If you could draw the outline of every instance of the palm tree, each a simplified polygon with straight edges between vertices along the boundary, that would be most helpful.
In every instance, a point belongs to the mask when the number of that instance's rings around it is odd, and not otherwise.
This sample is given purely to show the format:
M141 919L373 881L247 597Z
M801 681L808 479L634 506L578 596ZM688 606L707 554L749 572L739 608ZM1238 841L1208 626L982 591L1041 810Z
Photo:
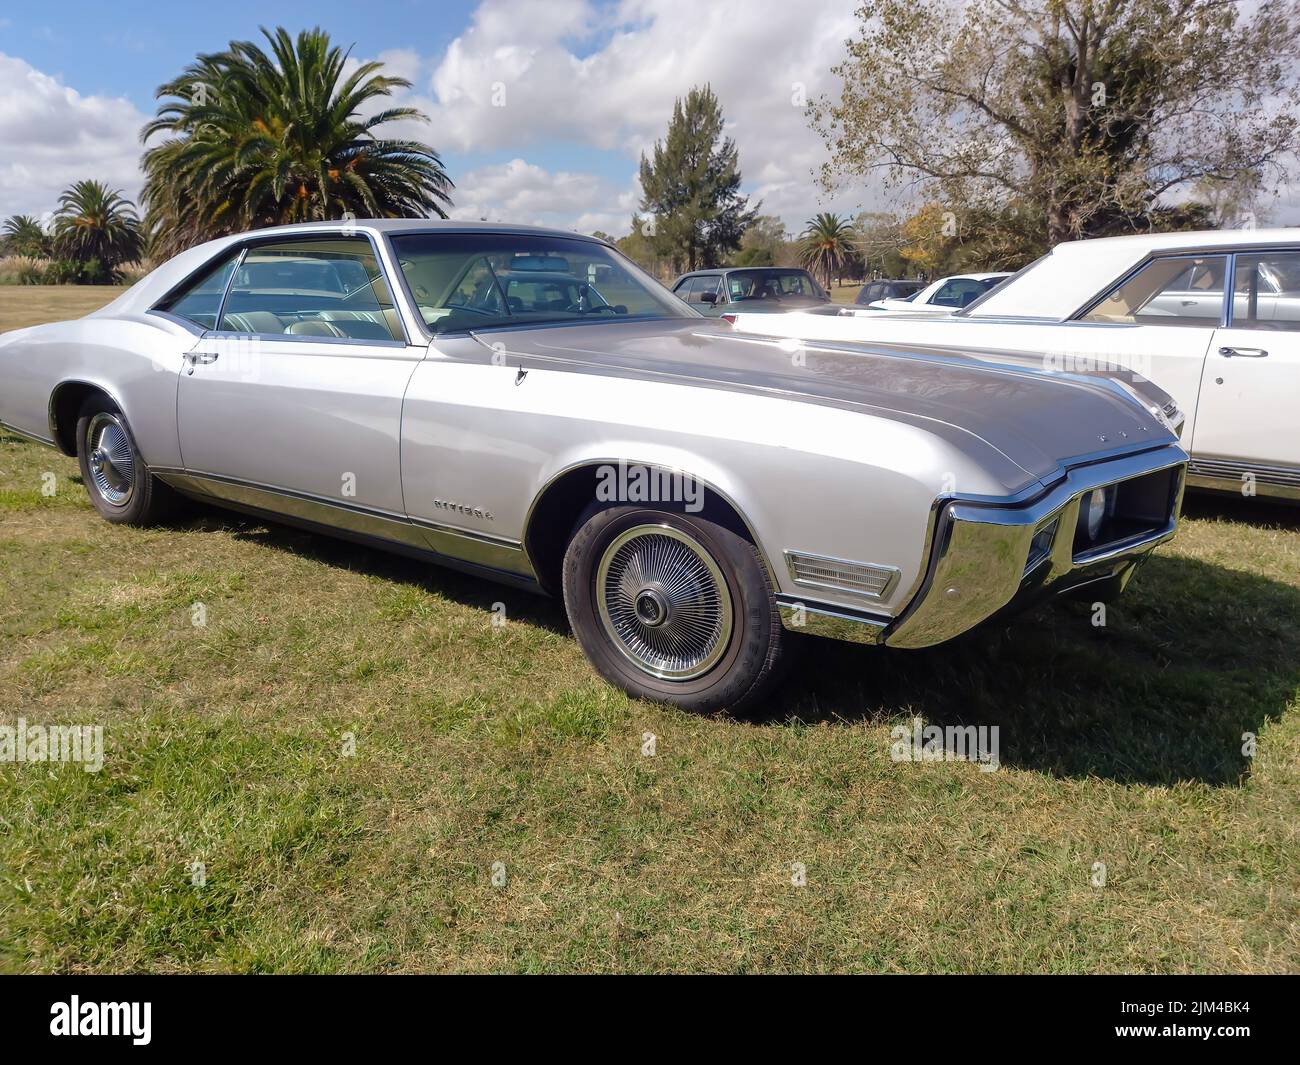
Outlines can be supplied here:
M35 218L25 215L15 215L5 220L0 230L0 245L6 254L35 258L46 257L51 249L49 235Z
M799 253L801 263L813 273L823 278L827 289L831 285L833 277L841 271L852 254L856 232L851 221L838 215L823 211L807 222L802 238Z
M154 254L170 254L199 241L252 227L346 217L445 217L453 185L436 150L422 142L377 136L378 128L398 120L428 121L425 115L411 107L375 108L378 100L411 85L405 79L378 74L382 64L370 61L345 74L348 53L331 45L328 34L318 29L300 32L296 41L281 27L273 35L263 28L271 52L252 42L232 42L225 52L200 56L177 78L158 89L158 98L171 97L141 133L144 141L158 134L174 135L146 150L144 157L146 218L155 240Z
M110 190L103 182L83 180L75 183L61 195L53 223L54 246L59 255L81 263L88 279L96 281L109 280L118 265L136 260L141 252L141 237L139 221L132 203L124 198L120 190Z

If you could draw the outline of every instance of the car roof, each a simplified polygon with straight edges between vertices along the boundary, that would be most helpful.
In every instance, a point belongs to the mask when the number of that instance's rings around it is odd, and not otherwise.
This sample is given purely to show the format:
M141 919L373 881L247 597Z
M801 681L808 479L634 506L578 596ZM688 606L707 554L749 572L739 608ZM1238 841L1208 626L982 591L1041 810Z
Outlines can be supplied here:
M360 235L375 238L417 233L494 233L542 236L581 240L607 247L607 241L586 234L538 226L426 218L406 219L356 219L294 224L246 231L221 237L187 249L159 266L116 299L87 317L110 317L144 313L165 295L199 269L215 261L229 248L248 240L306 237L322 234Z
M1212 252L1219 250L1282 246L1300 248L1300 228L1192 231L1132 235L1065 242L960 313L970 318L1006 316L1064 320L1153 254Z

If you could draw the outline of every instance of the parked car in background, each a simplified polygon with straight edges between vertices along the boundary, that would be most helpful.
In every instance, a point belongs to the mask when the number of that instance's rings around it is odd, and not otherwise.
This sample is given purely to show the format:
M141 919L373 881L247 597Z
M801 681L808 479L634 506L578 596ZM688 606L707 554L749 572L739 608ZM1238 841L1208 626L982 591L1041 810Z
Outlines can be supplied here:
M917 280L878 279L865 283L860 290L854 302L855 305L863 306L887 299L907 300L925 287L925 282Z
M108 522L146 525L161 518L173 492L381 547L562 598L576 637L598 672L633 695L705 711L754 704L780 676L790 630L903 648L940 644L1003 610L1068 590L1105 600L1121 592L1141 559L1176 532L1186 457L1170 427L1116 382L1025 372L962 355L827 344L793 360L788 345L702 318L602 241L549 230L417 219L305 224L226 237L183 252L93 315L0 336L0 423L76 457L92 504Z
M711 316L729 315L743 311L747 313L784 313L794 310L806 310L830 304L830 296L806 270L794 268L756 267L697 271L680 276L671 287L674 294L702 313Z
M1189 485L1300 501L1300 433L1297 429L1297 402L1300 397L1300 229L1158 233L1063 243L961 311L942 317L860 314L852 318L800 314L774 323L738 318L736 328L788 337L978 350L990 355L1014 350L1049 370L1109 372L1128 379L1149 378L1174 397L1187 418L1182 437L1191 454Z
M939 279L909 296L902 298L893 297L880 299L867 305L872 309L908 313L951 314L971 304L1002 281L1011 276L1010 272L996 272L955 275Z

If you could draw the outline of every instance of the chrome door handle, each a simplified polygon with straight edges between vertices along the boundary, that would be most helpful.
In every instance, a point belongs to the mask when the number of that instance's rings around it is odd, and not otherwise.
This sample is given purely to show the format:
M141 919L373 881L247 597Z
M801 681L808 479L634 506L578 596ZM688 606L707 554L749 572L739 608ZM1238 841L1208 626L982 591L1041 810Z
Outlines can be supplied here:
M1246 348L1227 346L1223 346L1218 349L1218 355L1225 357L1235 357L1262 358L1268 356L1268 351L1260 348Z
M183 355L183 361L186 367L186 373L192 376L196 365L209 365L215 362L219 358L219 353L201 352L190 352Z

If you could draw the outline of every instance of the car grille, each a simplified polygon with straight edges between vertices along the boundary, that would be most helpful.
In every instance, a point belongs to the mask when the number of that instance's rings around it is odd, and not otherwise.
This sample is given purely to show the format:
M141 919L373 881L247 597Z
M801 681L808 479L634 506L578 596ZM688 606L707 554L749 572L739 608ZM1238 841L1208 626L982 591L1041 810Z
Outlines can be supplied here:
M890 590L899 572L896 568L791 551L786 551L786 560L792 579L799 584L852 593L877 599L884 598Z

